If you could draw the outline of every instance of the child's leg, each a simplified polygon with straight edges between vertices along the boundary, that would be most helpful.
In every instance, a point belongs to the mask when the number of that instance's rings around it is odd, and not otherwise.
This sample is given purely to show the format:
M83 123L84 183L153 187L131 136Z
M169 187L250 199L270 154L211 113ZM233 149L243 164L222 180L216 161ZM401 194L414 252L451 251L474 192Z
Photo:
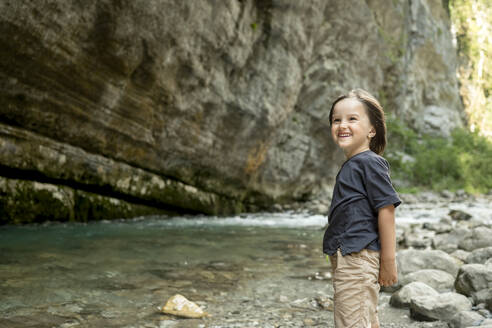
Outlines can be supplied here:
M351 327L358 328L379 328L379 323L377 313L377 309L379 289L378 279L379 271L379 251L361 250L361 252L349 254L342 256L339 250L335 256L330 257L333 273L333 284L335 292L334 299L334 316L336 328L347 328Z

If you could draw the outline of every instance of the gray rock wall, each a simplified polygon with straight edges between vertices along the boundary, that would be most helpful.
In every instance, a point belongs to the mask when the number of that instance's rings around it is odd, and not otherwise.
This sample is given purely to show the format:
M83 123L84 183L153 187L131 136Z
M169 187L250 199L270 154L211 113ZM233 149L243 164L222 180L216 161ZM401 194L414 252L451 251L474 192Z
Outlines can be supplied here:
M388 111L396 113L418 130L447 135L451 127L462 125L462 107L455 74L457 60L446 10L439 0L377 0L295 1L251 0L209 1L123 0L77 1L38 0L32 1L1 0L0 6L0 164L11 178L37 180L94 191L104 188L105 194L116 197L130 195L133 202L150 201L157 207L181 208L185 211L222 214L271 208L272 204L303 200L328 194L342 156L331 143L327 118L330 102L340 93L356 87L366 88L380 98Z

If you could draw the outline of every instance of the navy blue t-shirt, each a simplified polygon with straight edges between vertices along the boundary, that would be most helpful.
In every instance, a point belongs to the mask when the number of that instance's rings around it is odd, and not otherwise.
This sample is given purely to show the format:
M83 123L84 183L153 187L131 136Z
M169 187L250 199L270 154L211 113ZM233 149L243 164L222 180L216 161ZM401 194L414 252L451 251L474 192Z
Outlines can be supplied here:
M396 207L402 202L391 184L388 162L382 157L368 149L353 156L344 162L337 176L328 217L329 226L325 232L323 240L323 252L330 255L334 255L339 247L343 256L363 249L380 250L380 243L378 229L378 209L392 204Z

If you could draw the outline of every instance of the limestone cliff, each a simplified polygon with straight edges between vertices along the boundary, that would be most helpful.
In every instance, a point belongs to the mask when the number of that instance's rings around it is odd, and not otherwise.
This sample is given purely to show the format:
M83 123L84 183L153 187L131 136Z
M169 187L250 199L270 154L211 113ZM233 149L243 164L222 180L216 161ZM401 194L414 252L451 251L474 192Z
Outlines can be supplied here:
M166 0L39 0L31 1L1 0L0 8L0 163L6 182L28 180L122 200L129 203L179 212L222 214L269 209L273 204L306 200L329 189L342 157L330 140L327 118L330 102L340 93L355 87L363 87L381 98L387 110L396 113L417 129L445 134L454 126L462 124L462 107L456 79L456 52L452 44L448 13L440 0L305 0L208 0L188 1ZM0 188L4 214L12 207L12 188Z

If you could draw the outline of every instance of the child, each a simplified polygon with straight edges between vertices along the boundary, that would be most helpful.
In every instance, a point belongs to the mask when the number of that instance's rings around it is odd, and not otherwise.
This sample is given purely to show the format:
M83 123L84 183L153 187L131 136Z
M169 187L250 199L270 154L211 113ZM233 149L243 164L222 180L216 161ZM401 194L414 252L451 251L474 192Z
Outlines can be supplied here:
M397 271L395 259L395 226L394 217L395 209L401 202L390 181L388 163L381 155L386 147L386 128L383 108L376 99L366 91L358 89L336 99L332 105L329 115L332 137L334 141L345 153L346 159L337 175L330 210L328 215L329 225L323 238L323 253L328 254L332 266L334 294L334 311L335 327L340 328L356 327L365 328L378 328L379 324L377 313L378 296L380 285L389 286L397 283Z

